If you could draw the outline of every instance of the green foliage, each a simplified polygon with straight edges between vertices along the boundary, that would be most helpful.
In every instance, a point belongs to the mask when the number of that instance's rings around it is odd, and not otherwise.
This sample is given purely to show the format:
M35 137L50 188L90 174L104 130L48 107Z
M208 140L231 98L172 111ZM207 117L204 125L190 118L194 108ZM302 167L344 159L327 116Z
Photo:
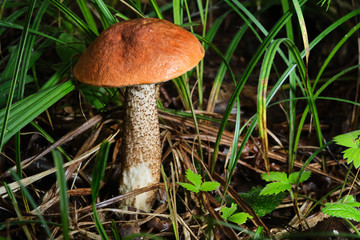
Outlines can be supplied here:
M237 204L233 203L232 203L230 208L226 207L222 207L220 211L221 213L221 217L226 221L230 221L240 225L246 222L247 219L251 219L252 217L250 214L242 212L240 213L234 213L237 209Z
M338 217L356 221L360 222L360 211L356 208L360 207L360 203L355 201L354 197L350 195L341 199L337 202L331 203L325 203L325 207L321 209L322 212L326 214L334 217Z
M103 177L105 172L108 155L110 146L110 142L106 141L104 141L101 146L95 161L95 165L92 176L91 186L92 206L94 218L94 221L97 229L100 234L102 239L109 239L103 226L97 212L96 207L96 199L98 195Z
M287 176L286 173L282 172L273 172L265 173L261 174L262 179L268 182L273 182L268 184L264 187L264 189L260 192L260 196L263 195L278 194L278 193L287 191L291 190L292 186L293 185L297 183L297 179L299 179L299 183L306 181L309 177L310 177L311 173L310 171L304 171L300 177L300 172L294 172Z
M326 8L327 11L331 3L331 0L321 0L318 2L322 7L326 2L327 6L327 10Z
M253 187L249 192L245 193L240 193L239 195L243 197L245 201L249 204L258 216L260 217L264 216L269 213L270 213L277 208L276 207L280 205L282 201L286 196L286 193L282 192L280 192L277 194L264 195L260 195L260 191L261 192L263 188L259 187Z
M186 189L195 193L197 193L200 191L212 191L217 189L220 185L220 183L214 182L204 181L206 182L202 183L202 179L201 175L195 173L191 170L189 168L186 172L186 177L188 181L192 183L193 184L185 183L177 183L179 184Z
M353 162L356 169L360 166L360 130L356 130L358 131L355 131L340 135L334 137L335 142L339 145L346 147L348 147L348 149L344 150L343 153L344 153L343 158L348 160L347 161L348 165L349 164Z
M56 168L56 174L59 187L59 191L60 199L59 198L60 206L61 219L62 223L61 226L63 239L68 240L70 239L69 218L68 220L69 212L69 208L67 192L66 178L63 166L63 161L62 156L60 152L56 150L53 150L52 153L54 160Z
M67 43L65 44L60 44L56 46L56 51L58 55L63 62L71 62L74 55L82 53L85 49L85 45L79 42L72 34L63 32L65 33L60 34L59 38L58 39L62 42Z

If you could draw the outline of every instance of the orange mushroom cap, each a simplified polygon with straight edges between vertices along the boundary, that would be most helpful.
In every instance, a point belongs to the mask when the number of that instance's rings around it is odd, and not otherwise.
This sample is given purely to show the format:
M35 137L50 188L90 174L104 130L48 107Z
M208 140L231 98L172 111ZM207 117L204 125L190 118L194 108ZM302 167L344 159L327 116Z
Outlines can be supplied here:
M156 83L172 79L185 73L195 67L204 56L204 49L196 37L191 33L176 25L165 20L149 18L124 21L113 25L99 35L90 45L82 55L74 68L74 75L79 81L89 85L111 87L117 87L124 86Z

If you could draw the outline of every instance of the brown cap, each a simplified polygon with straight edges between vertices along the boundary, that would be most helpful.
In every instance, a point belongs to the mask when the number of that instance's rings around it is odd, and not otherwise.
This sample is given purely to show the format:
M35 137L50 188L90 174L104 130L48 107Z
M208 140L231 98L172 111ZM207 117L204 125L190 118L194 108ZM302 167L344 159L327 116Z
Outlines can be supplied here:
M198 40L193 34L174 24L164 20L149 18L144 19L137 19L120 22L115 24L100 34L90 46L85 51L74 68L74 75L80 81L87 84L98 86L114 87L156 83L175 78L185 73L195 67L204 56L204 49Z

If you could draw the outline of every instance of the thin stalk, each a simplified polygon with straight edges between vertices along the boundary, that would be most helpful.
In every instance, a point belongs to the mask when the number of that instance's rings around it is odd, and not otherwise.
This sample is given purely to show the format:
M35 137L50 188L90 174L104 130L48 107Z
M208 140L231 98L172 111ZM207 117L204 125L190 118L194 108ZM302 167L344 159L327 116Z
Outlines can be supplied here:
M294 71L290 73L289 80L290 89L289 90L289 107L287 117L288 115L289 131L289 137L288 158L288 171L289 175L292 172L295 160L294 143L295 136L296 116L296 102L294 98L296 97L296 74ZM287 36L291 41L294 41L294 36L292 23L290 18L290 20L285 24ZM289 11L289 2L286 0L281 0L282 7L284 13L288 11ZM290 51L288 51L288 59L290 63L294 62L293 56L290 53Z

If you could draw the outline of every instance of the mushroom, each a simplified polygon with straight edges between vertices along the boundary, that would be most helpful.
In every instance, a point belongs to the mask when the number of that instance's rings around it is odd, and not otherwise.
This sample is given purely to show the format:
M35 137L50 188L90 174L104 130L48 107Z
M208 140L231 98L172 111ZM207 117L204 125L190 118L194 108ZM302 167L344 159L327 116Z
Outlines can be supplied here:
M125 95L125 105L126 111L124 123L124 137L123 148L124 158L121 163L121 177L119 189L122 194L160 182L160 170L162 150L160 144L160 134L157 107L157 92L155 84L175 78L194 68L204 56L204 49L195 36L182 28L165 20L146 18L123 21L113 25L98 36L85 51L74 68L74 75L81 82L95 86L112 87L119 87L128 86ZM156 191L148 191L126 200L125 206L131 206L146 212L150 211L156 198Z

